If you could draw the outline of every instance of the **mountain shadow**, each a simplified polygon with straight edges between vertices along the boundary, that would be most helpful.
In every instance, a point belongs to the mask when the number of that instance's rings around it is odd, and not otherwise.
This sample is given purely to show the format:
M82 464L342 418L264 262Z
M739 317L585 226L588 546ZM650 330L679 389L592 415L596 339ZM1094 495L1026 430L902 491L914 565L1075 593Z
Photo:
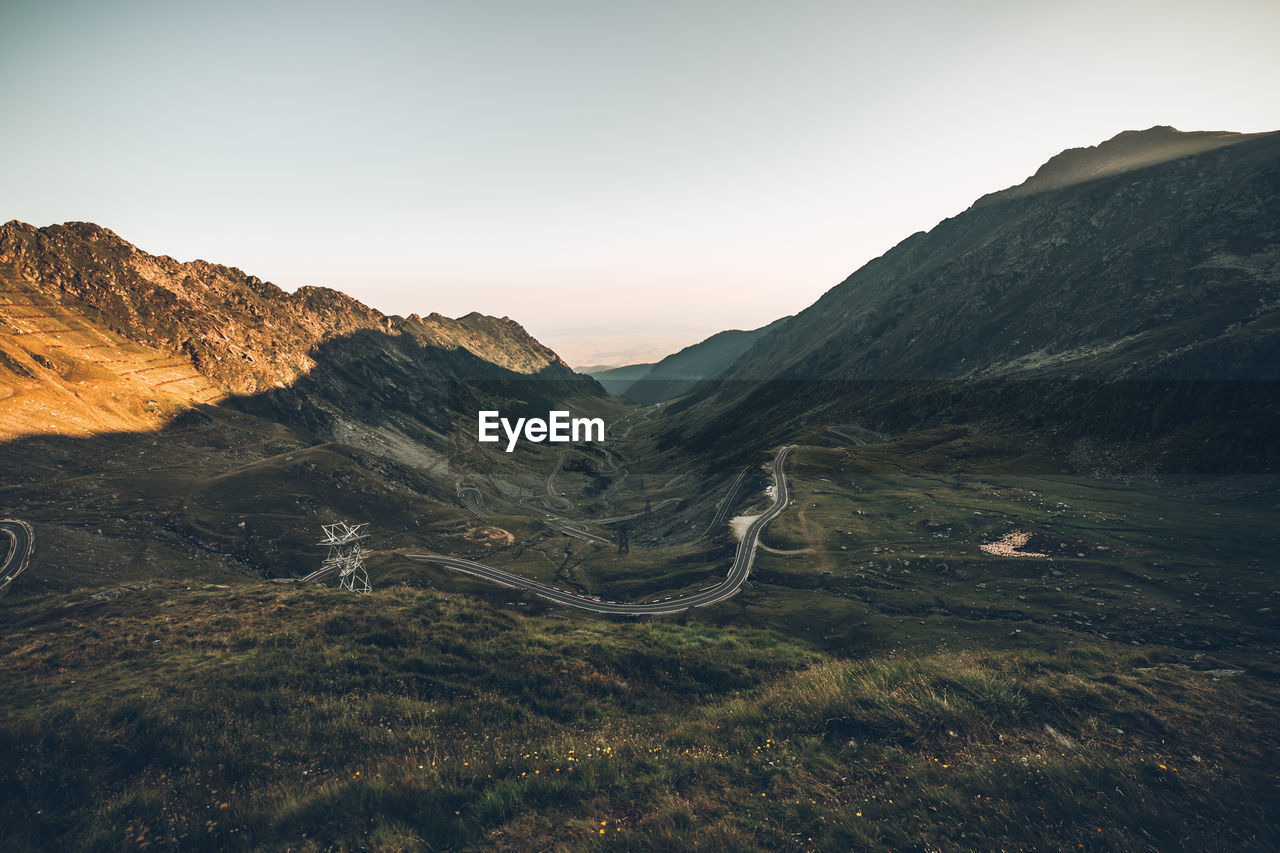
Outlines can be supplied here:
M5 515L27 519L35 525L40 559L12 587L15 595L176 575L214 580L236 576L285 577L306 573L317 564L319 524L341 519L374 522L379 549L440 544L464 515L453 494L459 472L451 461L461 441L473 442L476 410L491 407L517 415L567 408L586 412L605 395L596 382L553 365L528 375L488 362L465 349L433 346L409 335L364 329L325 340L307 354L315 366L286 386L178 408L158 430L111 431L87 436L35 434L0 443L0 507ZM504 461L514 472L525 466L549 467L534 447L523 447ZM81 394L92 398L93 389L81 385Z

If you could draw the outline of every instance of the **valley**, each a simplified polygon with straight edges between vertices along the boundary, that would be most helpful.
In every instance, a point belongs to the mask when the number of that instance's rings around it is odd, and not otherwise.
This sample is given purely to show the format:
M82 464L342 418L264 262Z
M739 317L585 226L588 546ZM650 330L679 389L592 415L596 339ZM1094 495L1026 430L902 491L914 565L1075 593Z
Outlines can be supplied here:
M549 482L564 523L606 510L593 477L609 464L564 471L573 454L541 453L518 494L498 465L466 497L485 517L450 491L373 527L372 594L245 576L237 563L204 566L163 536L134 558L33 590L67 520L53 499L35 531L53 534L19 590L0 603L10 691L5 802L29 813L66 790L93 790L93 802L24 821L19 840L81 836L107 847L121 830L151 846L214 850L295 844L408 849L420 844L514 850L554 844L615 849L664 848L696 836L692 849L891 849L942 842L960 847L1079 844L1089 849L1162 849L1207 833L1238 849L1258 848L1280 795L1268 757L1276 744L1280 638L1273 613L1274 487L1258 481L1119 482L1057 472L1020 443L955 429L876 438L847 426L818 430L777 468L789 507L757 530L761 547L735 596L702 608L678 595L724 581L735 552L726 514L753 514L768 498L739 471L713 496L740 501L705 501L696 522L722 518L709 536L619 555L615 545L566 536L544 525ZM227 471L188 493L204 534L239 526L231 512L270 476L274 512L321 483L325 500L361 519L419 492L353 472L369 458L340 445L293 448L269 443L225 447ZM563 604L673 596L679 608L665 617L589 613ZM153 520L134 500L111 504L107 480L86 476L61 481L105 498L104 510L142 530ZM513 589L451 570L448 564L502 566L497 582L527 579L574 592L558 600L532 583ZM1022 550L1049 556L1013 559L982 551L1012 530L1031 533ZM625 477L681 491L680 474L637 467ZM662 426L659 415L637 419L629 437L642 447ZM402 558L424 544L453 556L433 565ZM316 531L304 529L294 548L317 560ZM641 455L623 443L608 449L620 469ZM269 527L266 513L247 516L248 538ZM682 504L653 510L651 524L699 495L684 489ZM147 469L171 477L184 469L174 460ZM487 527L510 532L511 540L466 534ZM638 497L614 495L615 512Z
M722 583L702 588L695 593L669 595L656 601L625 603L571 593L522 578L473 561L438 555L406 555L411 559L441 565L491 581L505 587L530 591L547 600L590 612L624 615L668 615L685 612L692 608L711 606L732 597L747 579L754 558L757 541L765 526L785 510L790 500L784 469L787 458L795 447L787 447L779 451L772 465L774 483L770 488L772 503L768 510L753 519L741 538L726 578ZM598 544L611 545L611 541L566 526L563 521L552 529ZM725 515L736 490L732 488L717 512L717 516ZM573 504L563 501L569 510ZM548 495L552 488L548 479Z
M0 602L0 820L12 849L585 850L1272 850L1280 843L1280 711L1278 361L1277 134L1187 133L1158 126L1057 155L1023 184L996 192L863 266L808 308L748 332L728 330L653 363L614 368L598 382L573 370L510 317L387 315L324 287L286 291L230 266L151 255L97 224L0 226L0 513L10 542ZM323 560L321 527L363 523L371 593L302 582ZM570 441L477 441L485 412L518 425L562 411L604 428Z

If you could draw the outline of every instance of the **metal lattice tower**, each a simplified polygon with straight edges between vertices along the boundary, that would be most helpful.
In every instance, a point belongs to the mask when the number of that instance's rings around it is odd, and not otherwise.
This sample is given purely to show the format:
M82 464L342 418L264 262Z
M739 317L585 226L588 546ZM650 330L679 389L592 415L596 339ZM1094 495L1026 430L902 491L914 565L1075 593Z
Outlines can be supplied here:
M350 525L344 521L322 526L326 538L316 544L329 546L328 554L321 568L314 575L325 576L334 572L338 573L341 586L354 592L371 592L368 575L363 563L365 552L361 543L368 535L362 532L366 524Z

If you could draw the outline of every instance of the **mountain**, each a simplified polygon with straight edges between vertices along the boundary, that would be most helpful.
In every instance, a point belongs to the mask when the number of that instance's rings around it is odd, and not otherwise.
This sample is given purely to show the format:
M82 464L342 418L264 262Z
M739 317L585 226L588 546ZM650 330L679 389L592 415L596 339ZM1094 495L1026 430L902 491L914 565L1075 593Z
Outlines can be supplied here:
M625 366L611 363L605 364L601 364L581 365L574 368L577 372L587 375L593 375L596 373L601 373Z
M638 379L644 376L653 365L652 363L643 363L623 366L609 367L583 368L583 371L594 378L611 394L621 394Z
M1125 131L1096 146L1067 149L1049 160L1022 184L984 196L975 202L975 206L1013 199L1111 176L1221 148L1265 134L1245 134L1218 131L1182 132L1170 126L1156 126L1144 131Z
M754 342L788 319L784 318L759 329L749 331L733 330L723 331L666 357L652 365L629 385L619 392L636 402L648 405L673 399L692 390L699 382L716 377L751 347Z
M8 284L38 292L67 312L81 313L122 336L184 358L213 383L231 393L251 393L289 383L315 366L308 352L323 341L362 330L410 335L425 344L447 350L463 350L514 373L531 374L546 371L570 378L572 373L556 354L529 336L516 322L473 313L453 321L440 315L388 317L335 290L304 286L291 294L238 269L199 260L186 263L142 252L106 228L78 221L39 229L13 220L0 227L0 273Z
M492 488L509 494L544 488L547 450L528 444L511 454L474 444L476 411L493 408L515 417L566 408L592 415L616 406L593 379L576 374L514 321L472 314L459 318L386 316L337 291L305 286L292 294L232 267L149 255L96 224L76 223L39 228L11 221L0 228L0 465L6 511L34 522L47 561L29 583L57 588L180 570L205 577L295 575L315 567L318 525L342 518L379 522L386 540L405 546L440 547L460 534L479 536L469 525L458 527L457 483L471 469L486 471Z
M1261 404L1275 381L1276 139L1220 137L1221 146L1167 159L1169 132L1159 130L1043 170L1041 189L986 200L866 266L808 310L759 333L726 372L663 406L637 407L576 375L508 319L386 317L332 290L282 291L234 269L149 256L96 226L6 226L0 240L0 504L10 546L1 586L0 817L11 849L352 850L697 850L1280 849L1280 790L1272 757L1280 748L1276 477L1103 478L1074 475L1095 450L1250 471L1280 434ZM475 439L477 407L515 414L552 405L607 419L606 440L502 449ZM303 581L324 559L320 525L363 522L370 593ZM542 588L576 592L585 610L566 610ZM737 576L737 594L712 605L705 593ZM650 615L620 615L616 602L645 602Z
M724 373L725 382L705 385L679 406L666 446L759 446L825 423L853 420L895 431L931 423L1003 424L1005 428L1146 445L1154 456L1186 464L1185 450L1194 444L1207 463L1271 455L1280 356L1280 134L1186 133L1161 127L1123 133L1093 148L1069 150L1053 158L1022 185L983 197L966 211L906 240L861 268L803 312L776 325Z
M39 228L11 221L0 227L0 281L6 292L0 308L0 380L6 389L0 421L8 433L94 431L108 425L125 428L154 426L179 408L271 392L275 405L312 427L328 430L343 414L367 420L372 409L401 411L402 423L446 430L448 383L460 380L521 381L536 378L550 395L600 391L512 321L473 313L460 318L386 316L335 290L307 286L291 294L240 270L199 260L186 263L142 252L107 229L85 222ZM308 389L310 411L296 398L303 388ZM94 394L108 388L106 401Z

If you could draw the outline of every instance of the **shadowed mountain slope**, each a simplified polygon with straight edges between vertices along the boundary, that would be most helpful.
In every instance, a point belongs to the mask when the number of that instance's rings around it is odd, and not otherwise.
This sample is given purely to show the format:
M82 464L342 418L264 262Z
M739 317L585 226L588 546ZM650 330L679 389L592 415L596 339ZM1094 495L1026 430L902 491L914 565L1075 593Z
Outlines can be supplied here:
M1122 134L1094 148L1065 151L1018 188L990 195L927 233L917 233L857 271L806 310L772 328L723 375L731 381L773 376L767 388L751 380L706 385L684 402L668 443L756 445L816 423L851 419L900 430L935 419L999 421L1009 427L1063 432L1098 423L1140 440L1174 433L1195 420L1208 429L1228 396L1232 407L1254 409L1244 422L1220 416L1218 432L1263 428L1273 414L1273 388L1280 366L1280 134L1181 134L1166 127ZM1261 384L1188 390L1187 382Z
M458 319L385 316L336 291L308 287L291 294L232 268L147 255L101 227L82 223L39 229L13 222L0 228L0 494L7 512L34 522L44 560L25 590L147 578L185 567L204 577L299 574L314 567L317 525L341 518L377 521L397 545L447 544L457 537L446 527L466 517L456 502L460 446L473 444L476 411L493 408L515 416L610 406L597 382L576 374L513 321L472 314ZM489 461L496 485L513 490L543 489L548 463L533 447Z
M654 364L644 363L616 367L588 368L583 370L595 379L611 394L621 394L638 379L643 377Z
M34 523L41 556L38 572L23 575L16 595L109 583L142 582L179 572L213 581L248 576L300 576L317 567L319 526L342 518L375 523L379 548L466 549L477 527L455 496L458 482L474 467L490 467L485 487L521 495L542 491L556 451L524 444L512 455L475 446L475 410L494 406L518 413L565 405L583 410L600 401L585 379L566 382L525 376L485 362L465 350L431 350L410 336L363 330L325 340L308 354L316 365L289 385L203 404L151 394L152 409L130 409L148 390L79 372L63 380L86 412L115 400L120 416L99 412L99 425L113 419L111 428L71 430L57 421L0 442L0 501L5 513ZM136 430L122 428L130 416L142 424ZM576 384L586 390L567 397Z
M620 393L637 402L648 405L673 399L692 390L699 382L716 377L732 364L760 338L790 318L783 318L761 328L749 331L729 330L721 332L664 358L653 365Z

